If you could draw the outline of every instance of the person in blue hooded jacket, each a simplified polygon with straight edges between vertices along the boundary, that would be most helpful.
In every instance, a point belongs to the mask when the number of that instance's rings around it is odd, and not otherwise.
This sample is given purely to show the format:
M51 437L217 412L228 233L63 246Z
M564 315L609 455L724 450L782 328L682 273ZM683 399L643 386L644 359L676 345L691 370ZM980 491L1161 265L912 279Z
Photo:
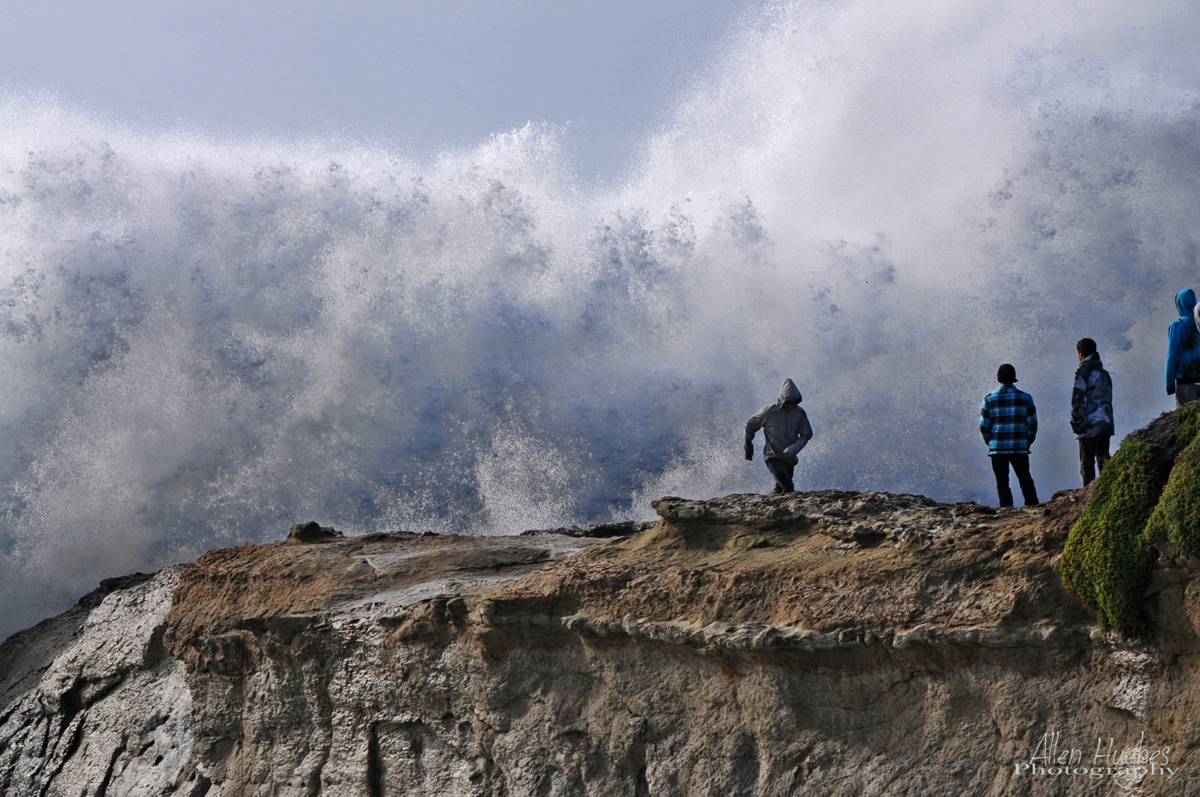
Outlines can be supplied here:
M1168 349L1166 367L1166 391L1168 395L1175 395L1177 408L1200 398L1200 337L1193 314L1197 304L1197 298L1193 289L1183 289L1176 295L1175 302L1179 317L1170 325L1168 333Z
M805 411L799 407L803 396L790 378L784 380L777 402L764 408L750 418L745 427L745 460L752 460L754 452L753 440L757 431L762 428L764 435L763 455L768 469L776 481L774 493L794 493L793 476L798 454L808 443L813 433Z

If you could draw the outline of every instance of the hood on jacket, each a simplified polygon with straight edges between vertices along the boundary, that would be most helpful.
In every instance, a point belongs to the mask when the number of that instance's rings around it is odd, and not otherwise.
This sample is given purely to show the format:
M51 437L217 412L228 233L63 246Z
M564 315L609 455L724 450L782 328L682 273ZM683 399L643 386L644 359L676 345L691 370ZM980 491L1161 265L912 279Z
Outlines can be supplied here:
M783 382L776 406L782 408L785 403L790 400L794 400L798 402L802 401L802 395L791 379L787 378Z
M1084 358L1080 363L1077 369L1077 373L1085 377L1093 371L1104 367L1098 352L1093 352L1092 354Z
M1197 305L1197 298L1195 293L1191 288L1180 290L1175 299L1176 308L1180 317L1191 319Z

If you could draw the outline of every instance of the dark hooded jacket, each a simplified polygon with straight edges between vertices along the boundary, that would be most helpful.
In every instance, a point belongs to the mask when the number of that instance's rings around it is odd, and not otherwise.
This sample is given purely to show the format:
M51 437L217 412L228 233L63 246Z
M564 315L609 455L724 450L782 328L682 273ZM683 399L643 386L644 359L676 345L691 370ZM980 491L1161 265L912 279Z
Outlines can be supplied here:
M784 403L790 400L801 401L802 395L791 379L785 379L776 404L765 407L749 419L745 428L745 441L747 457L752 453L754 436L760 428L764 433L764 459L774 458L795 461L796 456L810 440L813 433L805 411L798 406L788 411L783 410Z
M1200 381L1200 339L1193 314L1197 304L1197 297L1192 289L1184 289L1177 294L1175 302L1180 317L1173 322L1169 328L1169 340L1166 367L1166 390L1169 395L1174 394L1177 380Z
M1112 436L1115 430L1112 403L1112 389L1111 378L1104 368L1098 353L1093 353L1081 361L1076 371L1072 397L1071 427L1077 438L1086 438Z

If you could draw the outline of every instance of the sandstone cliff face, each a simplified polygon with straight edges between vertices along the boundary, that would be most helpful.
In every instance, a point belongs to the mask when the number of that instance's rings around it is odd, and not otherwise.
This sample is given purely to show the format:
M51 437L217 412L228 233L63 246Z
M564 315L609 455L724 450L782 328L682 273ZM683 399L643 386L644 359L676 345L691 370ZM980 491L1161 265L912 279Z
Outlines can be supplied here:
M0 795L158 795L168 793L191 755L192 701L183 664L167 654L161 642L174 591L184 567L175 567L152 576L119 579L86 597L75 609L8 639L0 650Z
M1101 636L1090 613L1065 589L1054 567L1086 495L1067 493L1041 508L996 510L971 504L941 505L920 497L826 491L781 497L735 496L710 501L660 500L657 526L612 540L549 533L507 538L377 535L312 544L249 545L210 553L191 566L112 588L110 593L8 641L0 653L0 795L742 795L1183 794L1200 792L1200 756L1196 754L1200 602L1190 566L1176 560L1157 568L1146 598L1158 617L1158 637L1138 646ZM1143 772L1116 763L1120 755L1149 759Z

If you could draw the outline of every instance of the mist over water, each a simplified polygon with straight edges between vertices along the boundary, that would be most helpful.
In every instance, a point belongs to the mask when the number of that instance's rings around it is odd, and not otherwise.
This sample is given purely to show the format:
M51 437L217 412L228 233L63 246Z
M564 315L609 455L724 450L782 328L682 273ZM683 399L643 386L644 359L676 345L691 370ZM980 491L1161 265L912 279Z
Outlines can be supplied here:
M314 519L350 532L399 529L489 533L652 515L648 501L665 493L701 497L770 487L761 459L741 460L741 425L794 377L817 434L800 459L797 486L922 492L943 500L995 500L976 412L1000 362L1011 361L1038 404L1043 426L1031 458L1041 497L1079 482L1068 421L1075 339L1092 336L1114 378L1118 438L1171 406L1161 383L1166 330L1178 288L1199 287L1195 222L1200 216L1200 67L1196 13L1185 4L932 2L773 4L734 37L721 61L686 92L631 174L607 187L577 182L562 131L531 125L422 165L381 147L339 142L222 142L198 136L136 132L41 98L0 97L0 595L8 608L0 636L61 609L104 577L189 559L214 546L282 537L290 523Z

